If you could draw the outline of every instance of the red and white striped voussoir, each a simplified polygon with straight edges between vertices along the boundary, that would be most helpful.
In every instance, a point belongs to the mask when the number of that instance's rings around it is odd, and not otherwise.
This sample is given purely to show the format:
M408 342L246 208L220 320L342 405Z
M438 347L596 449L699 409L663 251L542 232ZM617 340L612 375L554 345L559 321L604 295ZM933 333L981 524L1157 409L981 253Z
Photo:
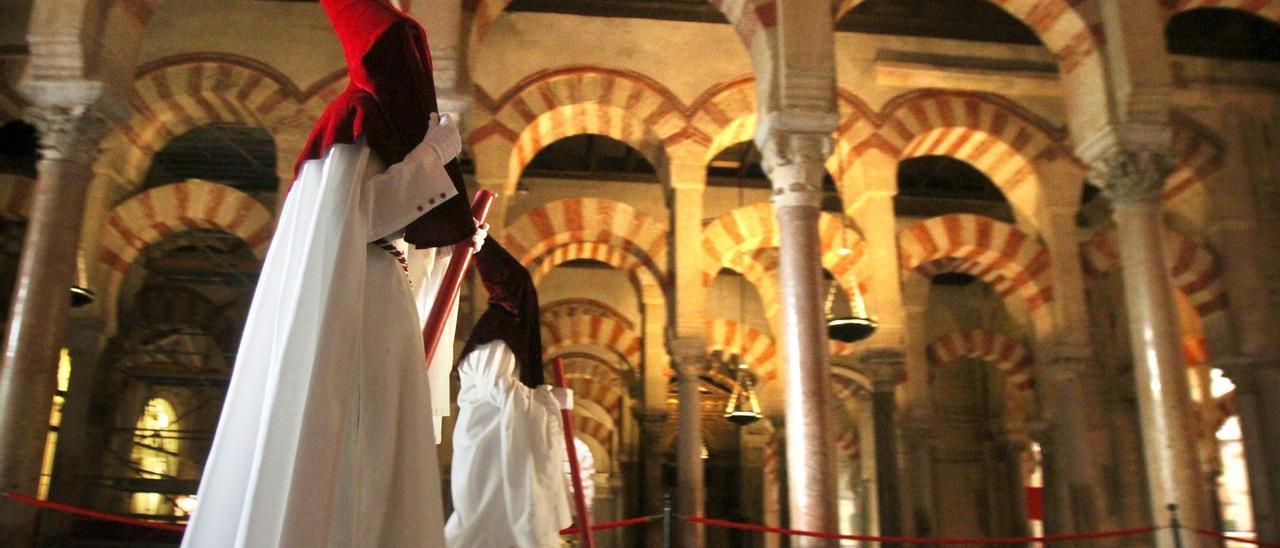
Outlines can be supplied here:
M1005 374L1010 384L1021 389L1028 389L1032 384L1032 356L1025 346L1018 341L1005 335L989 330L966 330L951 333L940 338L927 347L926 352L931 364L935 367L941 367L959 358L971 358L981 360L991 364Z

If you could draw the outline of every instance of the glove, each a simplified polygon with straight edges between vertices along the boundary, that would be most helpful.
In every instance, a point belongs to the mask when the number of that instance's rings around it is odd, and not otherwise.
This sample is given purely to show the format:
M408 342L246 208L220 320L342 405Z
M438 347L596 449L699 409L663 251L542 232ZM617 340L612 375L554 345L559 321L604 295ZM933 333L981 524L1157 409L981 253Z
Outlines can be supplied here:
M428 129L421 144L418 148L420 150L424 148L434 153L443 165L454 159L461 153L462 145L458 125L448 114L431 113L430 116Z
M489 224L485 223L477 226L475 233L471 236L472 246L472 253L474 254L479 252L482 248L487 238L488 234Z
M551 390L552 395L558 403L559 409L564 410L573 410L573 390L566 388L558 388L558 387Z

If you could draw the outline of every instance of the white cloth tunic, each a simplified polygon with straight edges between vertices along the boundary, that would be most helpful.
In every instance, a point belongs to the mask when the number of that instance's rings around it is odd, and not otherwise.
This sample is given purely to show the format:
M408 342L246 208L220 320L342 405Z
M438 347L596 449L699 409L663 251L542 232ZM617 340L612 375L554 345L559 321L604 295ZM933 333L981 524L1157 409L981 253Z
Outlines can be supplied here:
M519 382L514 355L503 341L493 341L477 347L458 364L460 383L457 424L454 431L451 482L454 511L445 528L449 548L560 547L559 530L572 524L567 483L563 468L566 457L559 407L548 386L531 389Z
M418 314L410 285L395 256L370 242L393 234L456 192L435 155L413 155L385 170L366 146L335 144L322 159L305 162L287 198L251 306L224 407L198 493L198 504L183 541L183 547L443 547L442 500L433 429L431 397ZM437 351L451 355L451 346Z

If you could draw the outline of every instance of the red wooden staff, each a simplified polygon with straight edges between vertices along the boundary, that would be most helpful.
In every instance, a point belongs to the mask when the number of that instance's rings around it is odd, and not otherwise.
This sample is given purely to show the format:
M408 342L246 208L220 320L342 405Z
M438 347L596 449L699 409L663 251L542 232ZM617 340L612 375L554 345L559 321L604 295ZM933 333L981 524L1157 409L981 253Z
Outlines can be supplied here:
M442 334L445 322L451 311L459 294L464 275L472 259L472 243L469 238L454 245L450 261L442 280L440 289L429 313L423 331L426 362L428 369ZM476 194L471 207L472 214L480 226L485 223L496 195L488 190L480 190Z
M574 441L571 410L562 409L561 413L565 444L571 471L571 480L573 488L578 533L584 548L595 548L581 475L579 462ZM557 384L560 388L567 388L567 383L563 361L559 356L552 360Z

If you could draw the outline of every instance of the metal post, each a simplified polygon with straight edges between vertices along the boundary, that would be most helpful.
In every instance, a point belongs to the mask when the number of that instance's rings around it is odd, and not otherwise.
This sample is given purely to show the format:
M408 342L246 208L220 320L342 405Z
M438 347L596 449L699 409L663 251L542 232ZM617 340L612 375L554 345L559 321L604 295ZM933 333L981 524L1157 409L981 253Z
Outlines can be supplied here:
M666 494L664 497L663 520L663 548L672 548L672 499L670 494Z
M1183 545L1181 537L1181 524L1177 514L1178 506L1179 505L1170 503L1167 507L1170 515L1170 527L1173 540L1174 548L1183 548Z

